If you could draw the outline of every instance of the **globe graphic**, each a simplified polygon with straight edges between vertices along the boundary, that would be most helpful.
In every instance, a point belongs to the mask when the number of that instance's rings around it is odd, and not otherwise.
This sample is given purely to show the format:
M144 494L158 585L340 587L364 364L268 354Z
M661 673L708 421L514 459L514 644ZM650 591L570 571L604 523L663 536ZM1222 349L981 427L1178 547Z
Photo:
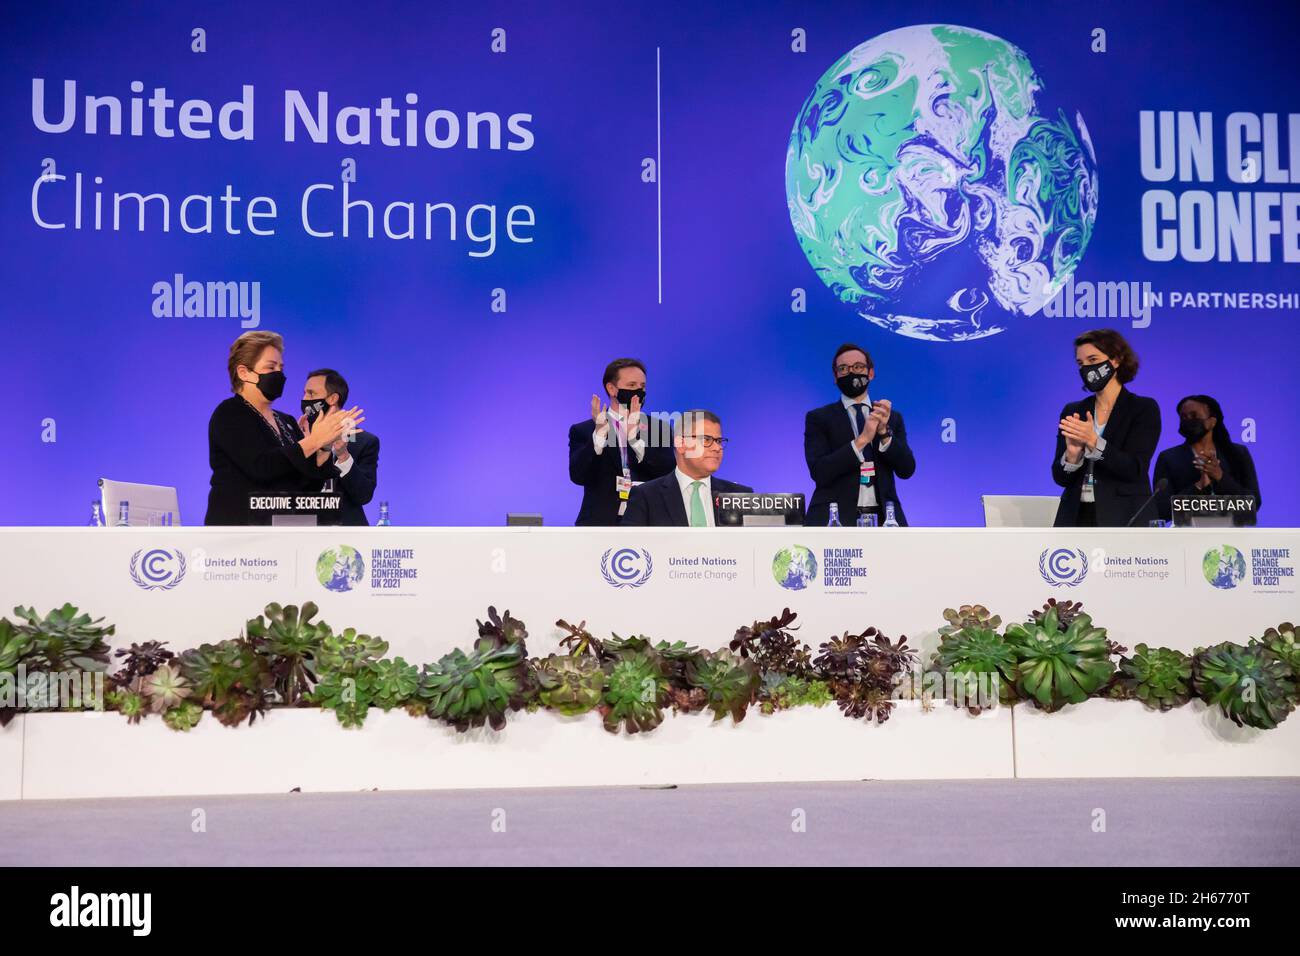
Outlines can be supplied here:
M892 30L854 47L825 72L799 111L788 143L785 176L788 210L798 240L811 265L837 298L866 319L897 334L928 340L963 341L997 334L1015 317L1033 315L1058 293L1083 257L1097 214L1098 178L1093 147L1081 115L1038 108L1043 85L1025 54L1011 43L979 30L947 25L923 25Z
M340 546L323 551L318 558L316 565L316 575L319 582L328 590L336 592L344 592L349 591L363 580L365 571L364 560L355 548L347 545Z
M802 590L815 580L817 575L817 563L813 552L805 546L793 545L778 551L774 557L772 567L773 577L782 587L793 590Z
M1232 589L1243 581L1246 575L1246 566L1244 557L1238 549L1228 545L1224 545L1219 548L1208 550L1204 556L1202 565L1204 575L1208 583L1219 589Z

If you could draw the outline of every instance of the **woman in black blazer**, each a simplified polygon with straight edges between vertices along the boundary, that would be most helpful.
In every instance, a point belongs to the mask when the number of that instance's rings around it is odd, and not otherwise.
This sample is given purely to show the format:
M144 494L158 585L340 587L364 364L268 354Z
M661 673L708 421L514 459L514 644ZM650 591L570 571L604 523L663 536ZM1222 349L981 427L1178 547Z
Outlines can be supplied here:
M255 331L242 334L229 349L228 370L234 396L219 403L209 421L209 452L212 474L205 525L242 525L270 522L269 516L255 521L249 506L249 494L318 494L324 481L339 475L332 461L327 448L364 419L360 409L338 410L317 417L306 437L295 419L270 407L284 392L283 339L274 332Z
M1255 495L1257 511L1260 498L1258 479L1252 457L1245 445L1234 443L1227 432L1221 407L1217 400L1207 395L1194 395L1181 399L1176 407L1179 418L1179 433L1184 439L1183 443L1162 451L1156 460L1154 475L1157 486L1164 479L1168 487L1156 499L1163 520L1171 520L1171 495L1220 494ZM1239 513L1233 516L1235 526L1253 525L1257 523L1256 515Z
M1056 527L1087 526L1116 527L1140 522L1139 511L1152 520L1157 512L1148 502L1152 491L1148 471L1158 443L1161 425L1157 401L1134 394L1123 386L1135 378L1139 365L1137 356L1118 331L1106 329L1087 332L1075 339L1076 360L1084 388L1093 393L1088 398L1067 404L1061 413L1052 468L1053 479L1064 489L1054 523Z

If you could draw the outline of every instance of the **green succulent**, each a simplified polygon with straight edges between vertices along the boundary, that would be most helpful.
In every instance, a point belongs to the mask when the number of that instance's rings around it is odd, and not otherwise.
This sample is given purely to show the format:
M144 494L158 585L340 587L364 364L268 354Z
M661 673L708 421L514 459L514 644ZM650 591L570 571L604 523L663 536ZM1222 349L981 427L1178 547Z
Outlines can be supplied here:
M272 701L274 680L267 661L246 638L238 638L187 650L179 658L181 671L192 688L194 698L212 710L215 717L226 726L235 726L247 719L251 723L268 709Z
M805 705L821 707L835 700L826 682L773 671L768 671L763 673L758 693L758 701L761 711L765 714L771 714L777 711Z
M15 627L9 619L0 617L0 672L12 672L30 653L35 645L35 638L33 634L19 627Z
M1017 691L1043 710L1056 711L1068 703L1080 703L1106 686L1115 669L1104 629L1093 627L1088 614L1076 613L1067 628L1061 629L1055 607L1050 607L1042 616L1041 621L1010 625L1006 630L1006 640L1013 645L1019 658Z
M186 700L163 713L163 721L170 728L177 731L187 732L197 725L204 713L203 708L195 702Z
M387 642L379 638L357 633L352 627L340 633L328 633L323 637L317 663L317 672L331 671L344 675L355 675L370 667L386 654L389 646Z
M1294 674L1300 677L1300 642L1297 638L1296 627L1291 623L1285 622L1276 626L1268 628L1258 641L1287 663Z
M687 673L690 667L699 663L706 652L681 640L671 643L659 641L653 648L655 654L663 661L665 674L673 684L681 686L688 684Z
M552 655L533 662L539 690L539 699L541 704L566 716L572 716L588 712L600 704L604 687L605 673L598 661L592 656Z
M996 631L1001 624L1001 616L992 614L984 605L963 605L956 609L948 608L943 611L943 616L947 622L937 630L940 635L954 634L966 628Z
M267 605L262 616L247 621L246 634L260 653L269 658L277 694L286 705L293 706L310 690L316 679L316 661L324 640L331 632L329 625L323 622L311 623L319 608L313 602L305 602L300 609L294 605L283 606L274 602Z
M488 622L478 621L479 637L493 639L500 643L518 645L522 648L525 658L527 631L523 622L511 616L509 610L505 611L503 616L498 614L495 608L490 606L488 610Z
M979 675L997 675L999 701L1009 704L1015 700L1018 656L1016 647L990 627L972 623L954 631L941 631L940 643L932 658L932 667L946 675L962 675L966 681L964 689L967 707L972 697L970 680L978 681ZM989 622L998 620L994 615Z
M126 718L129 723L138 723L149 711L145 696L140 690L140 681L138 677L130 686L111 692L107 695L109 704Z
M1160 710L1168 710L1187 703L1191 695L1192 659L1180 651L1162 647L1151 649L1143 642L1135 646L1133 656L1121 658L1114 685L1117 689L1117 695L1129 699L1138 699L1147 707Z
M469 655L457 648L434 665L425 667L419 694L428 701L428 713L431 718L443 720L463 732L474 726L490 725L493 730L504 729L507 711L523 708L534 689L527 670L523 641L505 643L497 636L480 637Z
M736 724L743 719L750 703L754 700L759 684L759 673L756 664L724 650L711 653L704 651L687 665L686 680L693 687L705 691L707 697L705 706L713 712L715 720L719 720L729 713Z
M170 664L162 664L148 677L136 679L141 681L143 693L148 698L152 712L159 713L176 707L192 694L192 689L178 668Z
M374 702L385 711L403 705L418 692L420 684L420 671L416 666L409 664L401 657L379 660L373 667Z
M33 638L27 661L29 668L37 667L51 671L60 671L72 668L88 671L106 670L109 662L109 647L105 639L116 633L113 625L100 627L101 618L92 620L88 614L80 614L75 606L67 603L42 617L32 608L15 607L14 614L25 622L17 627Z
M648 637L635 635L627 638L622 638L615 634L602 643L601 656L604 661L612 661L639 654L649 654L658 656Z
M339 723L346 728L354 728L362 725L374 700L374 670L366 669L354 674L345 674L338 671L325 671L308 699L325 709L333 711Z
M1261 643L1253 641L1246 647L1226 642L1198 651L1193 658L1193 686L1197 694L1209 704L1219 706L1223 714L1239 726L1244 725L1260 729L1272 729L1285 719L1296 706L1298 691L1296 674L1281 657Z
M669 683L664 673L662 660L652 652L641 651L627 653L606 664L607 682L601 707L606 731L617 733L622 726L629 734L653 730L662 722L664 715L663 709L669 698Z

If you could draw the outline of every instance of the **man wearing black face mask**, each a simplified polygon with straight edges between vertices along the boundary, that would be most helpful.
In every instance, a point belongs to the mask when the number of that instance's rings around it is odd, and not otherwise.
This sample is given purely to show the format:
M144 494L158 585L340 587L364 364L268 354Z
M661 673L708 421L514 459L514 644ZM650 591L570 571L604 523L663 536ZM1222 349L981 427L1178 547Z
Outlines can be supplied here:
M369 524L364 508L373 498L376 487L380 440L373 432L363 431L344 436L330 446L327 457L321 457L321 465L331 459L339 472L338 478L327 480L321 491L325 494L339 493L342 497L339 514L339 524L347 526L364 526ZM305 383L302 401L303 417L299 423L305 432L318 416L346 406L349 393L348 383L340 373L333 369L325 368L310 372Z
M1224 424L1222 408L1217 400L1207 395L1193 395L1183 398L1176 406L1179 418L1179 433L1184 442L1161 452L1156 461L1153 474L1158 487L1163 480L1166 490L1157 496L1161 518L1167 521L1172 519L1171 495L1255 495L1257 513L1260 502L1260 490L1255 466L1247 446L1232 441ZM1256 514L1238 513L1233 515L1234 526L1257 524Z
M849 342L837 349L831 365L842 399L806 413L805 427L805 457L815 488L805 517L805 525L827 525L831 503L837 504L841 524L853 525L859 515L875 515L878 524L883 524L887 504L892 502L895 518L900 527L907 524L897 489L897 480L911 478L917 466L907 438L902 416L887 399L873 402L868 395L869 384L875 377L874 365L867 351Z
M270 512L254 512L250 506L250 496L317 495L324 481L339 477L339 469L329 462L328 448L365 421L361 408L335 409L317 417L306 435L292 416L274 410L271 406L284 392L283 340L277 333L252 330L241 335L229 349L228 372L233 396L218 404L209 421L209 456L212 473L205 525L271 524Z
M572 426L569 431L569 470L571 481L583 488L583 497L575 524L581 526L614 526L625 511L632 486L670 473L676 468L671 430L664 419L649 420L642 410L646 394L646 372L643 364L636 359L625 358L612 361L605 369L603 383L607 404L595 395L591 397L590 418Z

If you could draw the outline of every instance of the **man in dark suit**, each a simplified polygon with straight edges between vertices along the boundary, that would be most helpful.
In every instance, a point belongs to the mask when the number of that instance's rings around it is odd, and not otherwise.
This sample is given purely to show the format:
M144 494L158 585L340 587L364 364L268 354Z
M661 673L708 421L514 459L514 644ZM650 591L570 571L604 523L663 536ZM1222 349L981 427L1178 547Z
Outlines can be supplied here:
M370 524L362 507L372 500L376 488L380 439L371 432L357 432L336 442L320 456L330 455L339 471L339 477L326 483L323 492L341 495L339 518L340 525L364 526ZM307 428L316 416L346 406L349 391L347 381L334 369L318 369L308 374L302 400L303 422Z
M752 492L753 488L714 477L722 462L725 440L722 436L720 418L707 410L693 410L684 413L674 441L675 468L671 473L632 488L627 508L620 523L625 526L714 527L718 524L715 508L716 494Z
M614 526L626 509L633 484L667 475L674 467L671 428L666 419L643 415L646 377L644 365L636 359L622 358L610 362L604 373L603 384L608 404L592 395L590 418L569 428L569 472L572 483L583 487L583 498L575 524L579 526Z
M844 344L836 351L831 365L842 399L808 412L805 423L805 458L815 488L806 513L805 525L827 525L831 503L837 503L841 523L851 526L860 513L875 514L883 524L885 503L892 502L897 523L903 527L907 524L896 486L896 480L910 478L915 470L915 459L907 441L903 419L888 400L870 401L867 388L875 376L874 365L868 353L858 345Z

